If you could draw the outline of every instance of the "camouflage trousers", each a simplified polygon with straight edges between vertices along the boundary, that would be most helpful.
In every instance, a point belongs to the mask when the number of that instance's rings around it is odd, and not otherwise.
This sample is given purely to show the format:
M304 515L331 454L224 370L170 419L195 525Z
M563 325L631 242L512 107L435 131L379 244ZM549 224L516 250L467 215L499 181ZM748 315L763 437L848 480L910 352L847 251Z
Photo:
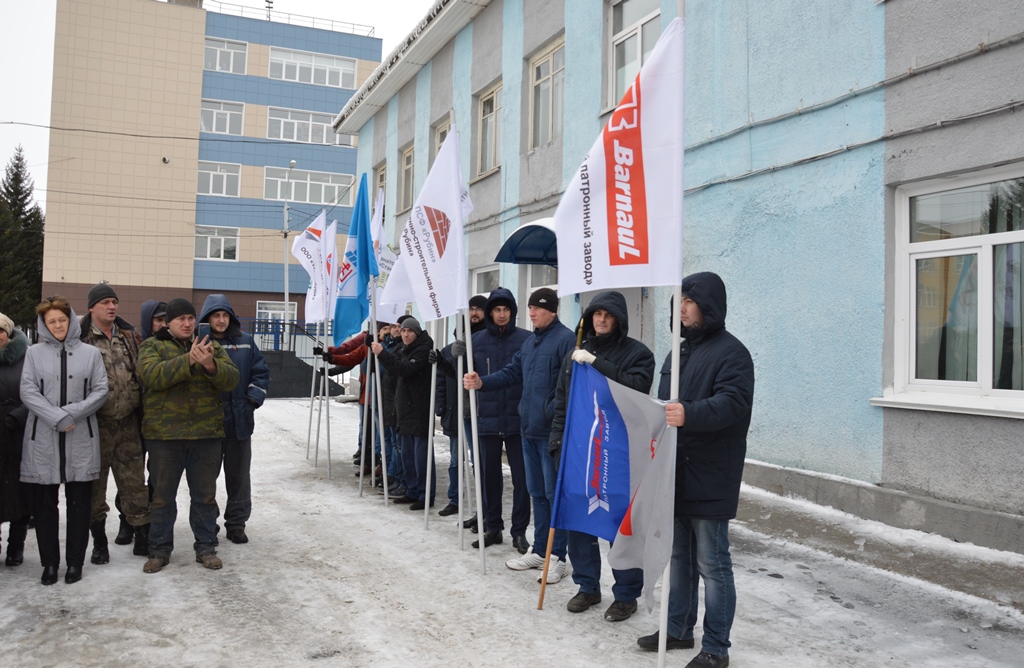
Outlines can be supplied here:
M106 499L109 473L112 469L122 509L128 523L134 527L150 523L149 494L145 479L145 455L142 443L139 414L133 413L121 419L98 418L101 456L101 467L98 479L93 482L90 524L105 520L109 509Z

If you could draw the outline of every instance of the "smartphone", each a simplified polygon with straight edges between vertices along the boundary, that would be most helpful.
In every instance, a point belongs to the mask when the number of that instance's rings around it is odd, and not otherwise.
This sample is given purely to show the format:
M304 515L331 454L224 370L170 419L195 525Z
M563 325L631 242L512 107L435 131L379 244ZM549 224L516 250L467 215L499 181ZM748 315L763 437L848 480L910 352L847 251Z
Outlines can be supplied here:
M199 323L197 327L197 340L200 341L211 336L211 327L209 323Z

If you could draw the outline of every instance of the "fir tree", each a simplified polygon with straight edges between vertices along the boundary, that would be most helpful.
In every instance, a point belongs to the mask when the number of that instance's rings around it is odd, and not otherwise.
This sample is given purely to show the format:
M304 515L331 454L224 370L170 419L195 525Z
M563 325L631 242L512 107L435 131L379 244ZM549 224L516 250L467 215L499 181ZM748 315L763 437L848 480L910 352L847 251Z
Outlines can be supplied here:
M7 166L0 190L0 310L21 327L31 327L35 325L34 309L41 298L44 216L38 205L33 202L33 182L28 172L23 150L20 144Z

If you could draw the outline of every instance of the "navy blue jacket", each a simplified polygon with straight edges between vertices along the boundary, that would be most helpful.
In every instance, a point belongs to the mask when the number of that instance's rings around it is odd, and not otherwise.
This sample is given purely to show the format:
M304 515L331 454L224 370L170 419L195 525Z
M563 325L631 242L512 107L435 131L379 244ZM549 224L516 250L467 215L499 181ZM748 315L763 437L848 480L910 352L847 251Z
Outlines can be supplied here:
M671 393L671 353L667 356L662 369L658 397L665 400L676 399L685 407L684 425L677 432L677 448L675 503L675 516L691 519L733 519L736 515L754 392L754 367L750 353L740 341L724 328L727 307L725 286L720 277L708 271L686 276L682 283L682 293L694 301L701 311L705 323L699 328L683 328L678 391Z
M262 354L251 335L244 333L229 301L224 294L212 294L207 297L200 313L199 322L207 322L214 311L224 310L230 315L230 322L224 337L217 340L239 370L239 380L232 392L222 392L221 397L224 404L224 426L226 439L243 440L251 437L254 429L254 411L264 403L270 379L270 372Z
M481 391L486 392L507 388L522 387L522 396L518 407L522 433L525 438L548 440L554 415L554 396L562 361L575 348L575 335L557 318L546 327L534 330L533 335L528 337L509 365L497 372L481 377L482 384Z
M529 332L516 326L517 308L513 295L509 290L500 287L492 291L485 306L485 316L486 328L472 335L474 371L482 377L503 369L510 364L526 340L531 336ZM478 393L477 398L478 431L479 435L520 435L521 423L518 408L522 395L522 385L517 385L494 391ZM491 312L498 300L510 303L511 317L508 325L500 327L492 321Z

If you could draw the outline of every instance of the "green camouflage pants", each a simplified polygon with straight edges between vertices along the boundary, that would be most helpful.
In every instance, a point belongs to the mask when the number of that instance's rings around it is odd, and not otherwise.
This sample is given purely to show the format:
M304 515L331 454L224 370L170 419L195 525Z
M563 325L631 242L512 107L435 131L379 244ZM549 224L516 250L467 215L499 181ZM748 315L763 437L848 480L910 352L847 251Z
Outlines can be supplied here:
M138 413L133 413L122 419L98 419L100 440L101 460L100 477L93 482L93 488L90 523L105 521L109 508L106 501L109 472L113 470L114 478L120 499L121 507L128 523L134 527L150 523L149 494L145 479L144 453Z

